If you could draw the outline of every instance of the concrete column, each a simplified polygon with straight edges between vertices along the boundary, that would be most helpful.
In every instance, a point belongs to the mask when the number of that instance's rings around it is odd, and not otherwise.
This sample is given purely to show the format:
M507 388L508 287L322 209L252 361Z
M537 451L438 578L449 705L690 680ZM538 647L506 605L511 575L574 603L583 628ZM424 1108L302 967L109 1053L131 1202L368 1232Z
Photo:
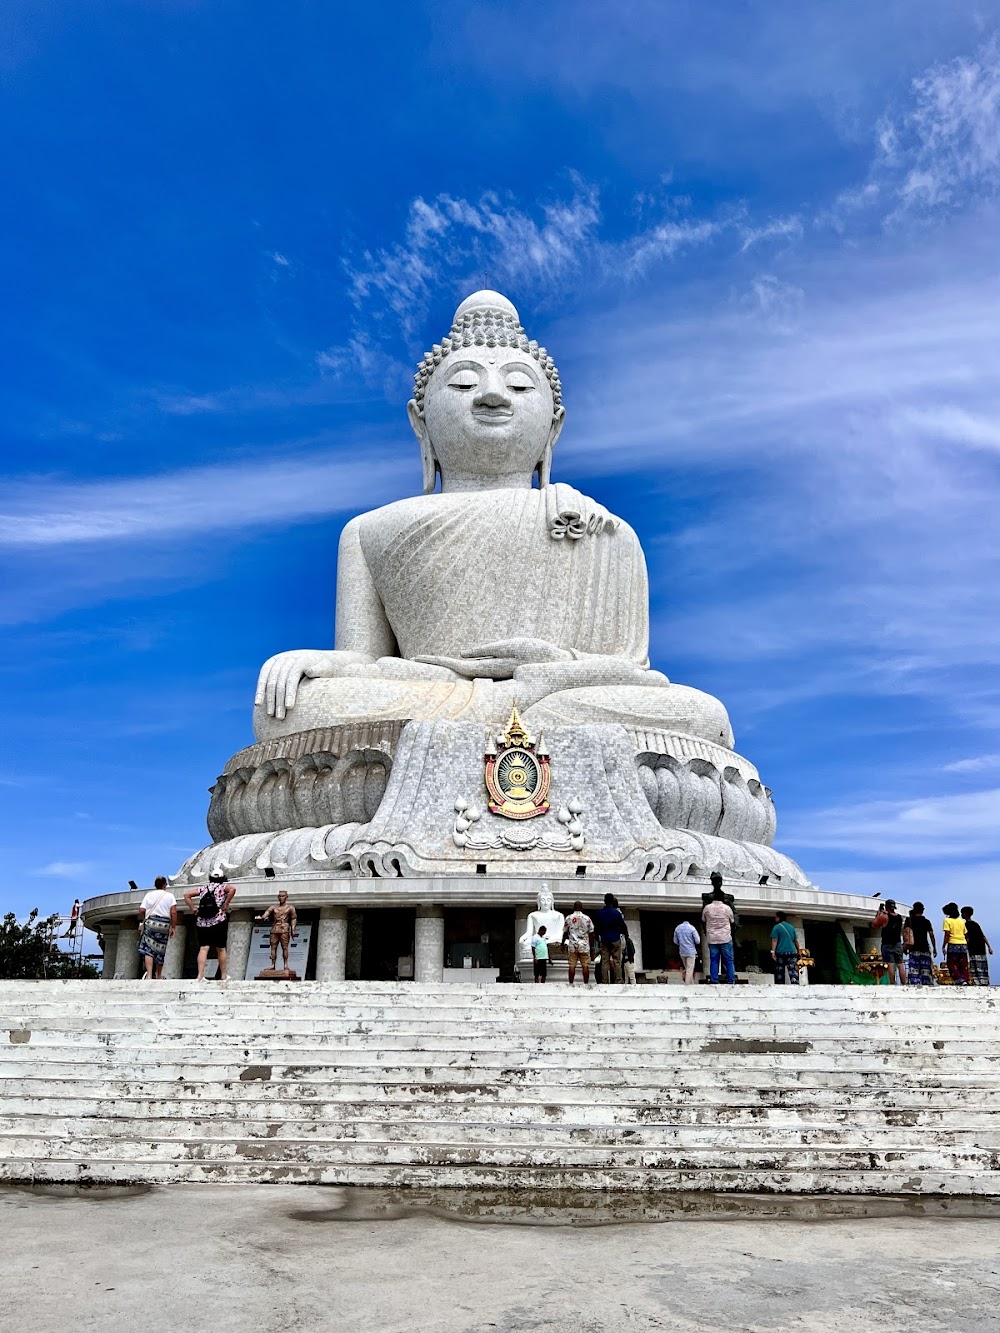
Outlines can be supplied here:
M806 946L806 943L803 916L799 915L788 915L788 922L794 926L798 947L803 950ZM803 968L799 970L799 985L809 985L809 968Z
M623 909L623 913L628 929L629 935L635 947L634 969L637 973L643 971L642 946L642 933L639 909Z
M184 961L188 928L187 923L188 919L182 911L178 910L177 928L173 937L168 941L164 962L163 975L164 979L181 979L183 975Z
M843 930L849 943L859 952L858 947L858 943L855 932L854 922L847 919L839 919L836 924Z
M362 970L363 930L364 920L361 911L349 911L347 918L346 957L345 974L348 979L360 979Z
M101 980L113 980L115 973L117 954L117 948L119 933L119 923L116 921L103 924L101 931L104 942Z
M253 923L253 912L249 910L238 910L230 913L227 943L227 971L230 978L236 981L244 980L249 957Z
M414 980L419 983L440 983L443 978L444 946L444 912L441 906L420 905L416 909L414 945Z
M346 907L330 905L321 908L318 931L317 944L316 979L320 981L344 981L346 974L348 927L348 916Z
M120 921L115 955L114 974L115 979L136 979L140 972L140 961L138 953L139 925L137 917L128 917Z

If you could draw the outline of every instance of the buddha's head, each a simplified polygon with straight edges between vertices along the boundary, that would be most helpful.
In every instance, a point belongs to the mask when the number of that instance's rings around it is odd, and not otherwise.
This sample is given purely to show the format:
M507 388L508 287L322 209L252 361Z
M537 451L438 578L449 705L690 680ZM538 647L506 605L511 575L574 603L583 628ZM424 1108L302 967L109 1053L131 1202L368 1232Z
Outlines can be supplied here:
M554 899L551 892L544 888L538 891L536 900L538 910L544 912L550 912L554 910Z
M552 452L565 416L558 373L546 350L527 338L513 304L497 292L486 290L473 294L459 305L449 336L425 355L415 377L415 395L408 405L409 420L421 446L425 493L433 490L440 472L444 489L470 489L528 485L537 471L540 485L548 484Z

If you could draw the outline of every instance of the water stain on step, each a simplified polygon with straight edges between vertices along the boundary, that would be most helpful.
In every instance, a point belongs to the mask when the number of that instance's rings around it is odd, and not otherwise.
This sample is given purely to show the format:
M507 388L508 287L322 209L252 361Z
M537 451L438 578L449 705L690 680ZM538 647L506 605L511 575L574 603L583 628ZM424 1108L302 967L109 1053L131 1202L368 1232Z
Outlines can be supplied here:
M690 1192L617 1194L585 1190L454 1189L317 1186L315 1190L330 1189L338 1200L333 1207L293 1208L285 1214L290 1220L309 1224L389 1222L428 1218L463 1225L501 1225L587 1228L637 1223L653 1223L693 1219L731 1220L764 1219L822 1223L857 1219L913 1216L991 1219L1000 1221L1000 1199L987 1197L879 1195L760 1195L698 1191Z

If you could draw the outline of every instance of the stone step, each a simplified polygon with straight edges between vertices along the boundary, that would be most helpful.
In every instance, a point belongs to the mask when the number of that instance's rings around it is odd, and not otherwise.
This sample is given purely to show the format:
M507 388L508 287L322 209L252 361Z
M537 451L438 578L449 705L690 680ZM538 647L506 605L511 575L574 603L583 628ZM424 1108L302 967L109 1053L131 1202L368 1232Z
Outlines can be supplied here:
M799 1038L717 1039L642 1038L607 1040L534 1037L470 1040L468 1031L463 1038L422 1040L414 1035L385 1034L286 1038L276 1033L250 1041L230 1037L208 1040L192 1034L157 1034L158 1059L198 1066L205 1064L290 1063L305 1064L465 1064L503 1066L547 1060L595 1068L609 1062L618 1067L650 1063L661 1069L718 1067L732 1058L742 1058L752 1067L846 1068L859 1072L898 1063L900 1069L914 1070L931 1067L947 1071L951 1064L987 1073L1000 1067L997 1041L974 1040L963 1043L941 1039L916 1042L817 1042ZM36 1064L120 1066L142 1063L150 1044L134 1034L108 1034L104 1041L76 1040L72 1035L32 1033L32 1040L0 1048L0 1077L7 1068L14 1073Z
M865 1129L950 1127L949 1133L995 1128L1000 1134L1000 1108L993 1097L984 1100L982 1110L964 1098L960 1108L859 1107L856 1103L800 1104L787 1106L733 1105L726 1103L596 1103L591 1099L554 1103L538 1099L494 1104L474 1094L463 1101L444 1100L429 1093L424 1101L355 1100L290 1098L283 1090L252 1099L242 1087L238 1098L218 1095L222 1090L213 1085L214 1096L185 1097L129 1096L80 1096L51 1091L46 1095L5 1096L2 1109L6 1118L73 1118L91 1122L114 1116L124 1125L133 1120L199 1121L232 1116L236 1110L246 1127L259 1122L376 1121L394 1123L441 1121L446 1112L449 1121L460 1125L473 1121L484 1124L671 1125L676 1127L710 1125L788 1126L813 1130L848 1125Z
M651 993L648 988L630 989L627 997L567 996L568 1004L502 1005L498 1003L475 1005L416 1005L393 1002L310 1000L300 1005L232 1001L232 987L184 1000L136 1000L104 1004L96 985L89 997L76 997L67 1004L0 1001L0 1030L90 1017L122 1027L144 1021L173 1022L180 1026L210 1023L217 1028L230 1024L302 1022L364 1022L404 1021L447 1024L476 1021L486 1026L546 1022L600 1026L666 1024L789 1024L868 1026L890 1024L907 1028L935 1021L944 1024L995 1024L1000 1018L993 996L998 988L959 991L961 1002L924 1001L917 992L901 994L899 1004L866 1006L817 1002L816 988L788 990L794 1000L768 1005L749 1000L743 993L709 993L704 1002L673 1001L666 987ZM650 996L643 1002L633 1001L631 996ZM767 993L784 994L783 990L771 988Z
M871 1052L916 1050L973 1052L974 1046L996 1051L1000 1025L993 1023L895 1025L889 1024L741 1023L735 1035L732 1022L593 1025L541 1023L475 1023L475 1037L470 1036L470 1023L439 1023L407 1020L277 1023L266 1029L259 1024L219 1025L208 1033L188 1023L145 1022L141 1028L105 1021L97 1025L82 1017L71 1024L65 1020L0 1028L0 1060L5 1046L98 1048L140 1048L155 1033L158 1045L212 1044L213 1048L278 1041L288 1045L334 1046L367 1044L375 1034L381 1046L405 1049L414 1046L429 1049L476 1045L475 1049L498 1049L531 1040L569 1049L591 1043L605 1047L616 1042L640 1049L662 1048L736 1054L752 1051L755 1045L782 1042L840 1051L863 1048Z
M510 1166L436 1164L432 1166L412 1164L403 1171L397 1165L309 1164L285 1163L268 1177L283 1184L349 1185L398 1188L402 1182L414 1189L455 1188L459 1189L542 1190L657 1192L703 1192L764 1194L913 1195L922 1194L979 1197L1000 1195L1000 1174L993 1172L940 1170L919 1177L907 1170L771 1170L752 1171L720 1169L624 1168L596 1171L592 1168L521 1168L513 1180ZM233 1183L261 1183L261 1163L155 1163L92 1158L85 1163L68 1159L36 1163L32 1159L11 1157L0 1161L0 1180L13 1182L99 1184Z
M248 1064L279 1064L285 1068L415 1068L468 1066L475 1069L574 1068L598 1074L606 1069L655 1069L665 1078L699 1070L716 1070L727 1061L738 1062L742 1069L879 1074L890 1068L904 1073L960 1073L1000 1078L1000 1054L961 1053L947 1059L938 1049L857 1050L813 1050L807 1042L776 1040L745 1051L738 1045L718 1050L707 1044L701 1048L677 1049L665 1042L563 1042L540 1037L522 1041L486 1042L482 1045L458 1045L457 1041L422 1044L414 1039L379 1036L321 1045L289 1045L279 1041L205 1043L188 1035L188 1044L157 1041L156 1062L176 1068L236 1070L227 1076L238 1078ZM25 1042L0 1049L0 1077L16 1077L39 1064L51 1069L120 1068L124 1073L148 1063L150 1043L130 1040L92 1046Z
M457 985L440 988L411 986L387 994L384 983L352 982L335 989L323 983L152 983L31 983L37 986L80 985L79 991L56 993L20 988L25 984L0 981L0 1012L29 1007L65 1011L92 1003L103 1011L128 1013L154 1006L171 1006L189 1011L211 1004L238 1010L353 1012L358 1010L456 1013L561 1014L588 1012L708 1011L777 1012L809 1008L849 1013L889 1012L910 1013L915 1009L957 1012L997 1008L996 987L946 987L868 988L841 986L776 987L646 986L567 987L497 986L494 990Z
M81 1136L68 1146L64 1139L28 1134L0 1136L0 1157L80 1160L121 1158L134 1162L239 1161L275 1163L355 1162L360 1163L503 1165L510 1167L592 1167L596 1170L663 1166L675 1169L790 1170L908 1169L913 1172L975 1170L1000 1173L1000 1154L989 1148L960 1148L946 1143L917 1149L890 1141L883 1147L831 1145L810 1142L767 1148L734 1134L724 1147L646 1148L629 1142L571 1143L523 1145L485 1135L480 1141L407 1143L382 1138L274 1139L233 1136L216 1140L176 1135L158 1142L138 1135L118 1140L99 1135Z
M273 1120L250 1124L241 1119L236 1133L232 1115L187 1117L180 1128L172 1118L147 1117L143 1119L141 1139L153 1150L167 1142L209 1142L212 1148L254 1140L287 1144L291 1153L301 1145L374 1144L447 1144L451 1149L473 1144L496 1149L500 1140L505 1150L515 1145L531 1152L589 1147L623 1149L639 1148L673 1153L714 1148L737 1151L736 1145L749 1139L745 1129L728 1125L612 1124L558 1123L502 1124L485 1120L348 1119L343 1117L312 1122ZM47 1155L69 1141L82 1153L91 1142L122 1143L131 1148L139 1141L138 1126L120 1118L37 1115L5 1116L0 1116L0 1145L16 1145L29 1140ZM870 1135L853 1125L753 1125L752 1151L764 1154L806 1147L871 1152ZM882 1125L877 1146L878 1154L921 1154L939 1152L920 1128ZM1000 1155L1000 1122L989 1128L964 1129L949 1125L946 1152L953 1155L975 1152Z
M598 991L508 986L480 991L390 983L231 985L104 983L0 984L0 1179L94 1181L247 1180L594 1189L705 1189L1000 1193L1000 1051L996 1005L990 993L846 988L604 988Z
M421 1037L467 1035L471 1025L484 1037L531 1034L543 1036L592 1036L606 1041L621 1037L710 1037L718 1039L803 1038L814 1040L863 1039L923 1040L930 1034L950 1040L1000 1038L1000 1015L988 1011L966 1016L865 1016L797 1014L785 1017L720 1014L663 1014L640 1017L578 1016L468 1016L457 1019L397 1014L345 1016L328 1013L319 1016L246 1015L204 1010L194 1012L154 1012L131 1016L81 1013L73 1017L12 1013L0 1018L0 1048L12 1033L89 1033L98 1038L119 1033L148 1034L199 1034L215 1038L281 1035L369 1033L376 1029Z
M274 1088L299 1082L326 1091L332 1087L391 1085L420 1088L435 1095L444 1095L449 1088L476 1087L482 1096L491 1096L498 1083L519 1091L558 1086L578 1089L594 1087L594 1071L548 1067L489 1068L441 1068L435 1073L425 1068L379 1069L376 1080L370 1068L317 1066L309 1068L294 1066L202 1067L198 1084L191 1083L190 1066L148 1065L117 1073L122 1088L132 1087L132 1081L170 1083L184 1081L200 1087L221 1082L237 1085L259 1078L268 1080ZM677 1071L670 1077L643 1068L612 1069L616 1086L627 1082L630 1090L648 1089L654 1097L670 1086L682 1095L689 1095L696 1089L714 1089L726 1099L738 1091L757 1090L770 1101L783 1089L830 1089L848 1096L857 1085L858 1075L847 1072L736 1069L727 1068L717 1071ZM964 1097L967 1091L988 1091L992 1097L1000 1096L1000 1077L971 1074L937 1075L931 1072L908 1076L911 1087L935 1092L940 1097ZM866 1084L882 1093L891 1093L902 1078L898 1069L888 1069L866 1075ZM59 1074L68 1092L74 1085L71 1070ZM20 1080L6 1080L15 1087Z
M224 986L235 995L245 995L266 990L276 1001L299 994L347 995L362 993L384 996L422 997L433 1000L471 993L476 996L501 993L524 997L532 1002L545 992L576 993L606 992L610 995L631 995L648 990L690 996L719 993L730 988L702 984L665 986L653 984L634 987L618 985L584 987L580 983L571 989L566 983L535 986L529 982L518 985L495 983L479 986L459 982L415 983L411 981L345 981L273 982L265 983L232 980ZM146 992L147 986L156 991L201 995L208 986L223 987L217 982L199 982L190 978L147 983L136 980L1 980L0 991L6 994L58 994L64 997L90 993L97 989L109 996ZM897 999L909 995L955 994L980 989L975 987L860 986L820 985L811 983L807 989L818 994L846 994L864 1003L876 994L880 999ZM741 985L730 989L739 994L754 991L756 987ZM773 987L778 994L787 994L797 987Z
M128 1105L131 1100L197 1106L213 1095L247 1108L257 1102L311 1105L373 1101L386 1106L454 1105L535 1106L539 1111L582 1102L598 1107L657 1108L680 1105L705 1112L733 1108L761 1114L768 1108L835 1108L839 1111L890 1113L906 1116L923 1110L952 1117L956 1112L956 1100L951 1090L944 1095L939 1087L918 1088L897 1082L885 1087L851 1085L847 1088L827 1088L796 1084L780 1087L757 1083L727 1090L724 1102L719 1099L717 1080L695 1085L578 1084L534 1082L526 1087L520 1080L447 1082L426 1079L406 1082L375 1081L369 1077L322 1082L254 1079L237 1083L210 1080L57 1080L28 1077L9 1085L27 1098L107 1100ZM996 1112L1000 1105L995 1089L970 1085L962 1087L958 1104L964 1113L974 1110Z

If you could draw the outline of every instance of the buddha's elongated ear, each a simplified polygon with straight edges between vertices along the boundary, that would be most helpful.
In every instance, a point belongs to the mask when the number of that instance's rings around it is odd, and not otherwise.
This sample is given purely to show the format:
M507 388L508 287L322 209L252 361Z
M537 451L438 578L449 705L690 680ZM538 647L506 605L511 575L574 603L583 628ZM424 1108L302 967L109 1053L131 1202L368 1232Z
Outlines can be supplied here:
M407 405L408 419L420 446L424 493L429 494L434 492L438 475L440 474L440 465L434 454L423 413L415 399L411 399Z
M565 418L565 408L560 405L554 412L551 426L542 457L539 462L536 469L540 487L545 487L550 483L552 456L554 447L562 430Z

